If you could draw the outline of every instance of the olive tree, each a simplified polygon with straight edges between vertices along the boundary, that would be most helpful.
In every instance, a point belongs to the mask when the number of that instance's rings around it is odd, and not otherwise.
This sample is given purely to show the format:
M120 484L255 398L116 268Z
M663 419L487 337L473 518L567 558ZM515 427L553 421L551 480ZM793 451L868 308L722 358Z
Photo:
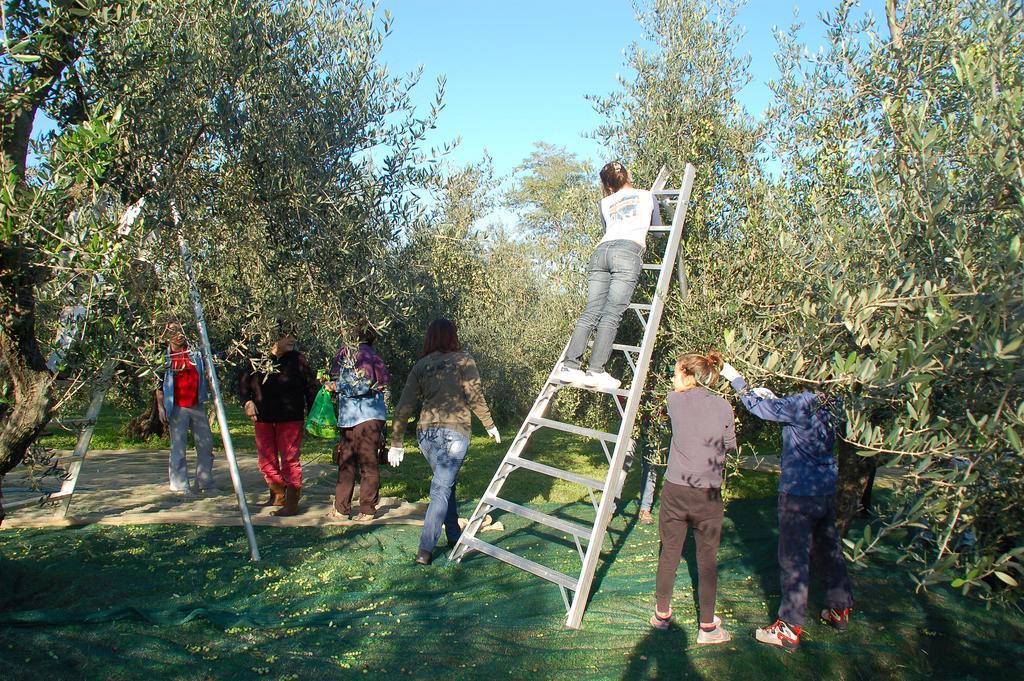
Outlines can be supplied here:
M401 230L419 213L415 189L432 181L434 167L420 142L440 109L441 86L435 104L423 115L410 102L420 75L393 76L379 60L380 48L391 26L391 17L359 2L230 3L219 0L178 0L162 4L78 2L70 3L16 3L5 28L4 226L4 316L0 328L0 346L14 396L0 439L0 475L16 466L48 420L58 396L45 357L69 300L86 309L58 371L90 373L104 354L137 352L138 371L151 371L154 327L162 312L184 311L186 287L178 261L178 234L192 244L198 281L215 341L246 351L249 340L267 341L277 318L298 324L315 357L329 354L341 316L359 314L382 325L393 313L389 254ZM33 114L45 109L56 127L40 141L36 165L26 163ZM171 206L182 216L175 226Z
M848 529L869 470L879 458L903 473L897 488L870 523L850 535L850 557L860 561L876 551L890 551L909 566L922 587L942 582L987 593L997 585L1014 595L1021 573L1021 428L1022 264L1021 131L1022 87L1019 4L1003 2L890 2L881 27L872 16L855 19L853 2L842 1L825 17L827 45L819 54L810 54L796 38L799 27L778 37L780 74L763 128L751 127L719 93L744 83L743 63L729 57L731 3L707 2L683 11L679 3L655 1L641 15L656 30L652 54L629 52L637 76L622 97L606 99L611 136L622 150L693 144L717 129L721 151L702 154L696 145L684 154L717 189L711 195L695 191L690 234L684 244L691 284L690 300L672 302L665 316L667 353L721 346L752 382L767 384L778 392L825 389L842 397L848 424L842 438L838 502ZM718 90L699 91L702 59L720 62ZM770 150L777 173L765 173L751 151ZM665 82L658 78L674 64L686 65ZM723 47L707 57L701 40Z

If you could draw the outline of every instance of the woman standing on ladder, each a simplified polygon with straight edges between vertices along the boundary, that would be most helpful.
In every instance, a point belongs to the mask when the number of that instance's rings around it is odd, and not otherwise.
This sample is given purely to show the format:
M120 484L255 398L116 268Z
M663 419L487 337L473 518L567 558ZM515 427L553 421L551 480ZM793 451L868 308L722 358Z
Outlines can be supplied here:
M634 188L627 170L619 161L604 165L600 173L604 196L600 203L600 213L605 232L590 260L588 267L588 299L568 345L558 378L564 382L605 390L618 388L622 383L606 372L605 365L609 358L621 318L630 302L642 269L642 259L649 227L662 225L658 203L650 191ZM587 372L581 371L581 358L596 328Z
M404 458L403 436L409 419L418 411L417 437L420 448L432 470L430 497L416 559L417 564L430 565L443 523L449 546L454 546L461 535L455 494L457 474L467 454L471 432L471 411L477 416L493 439L500 444L500 435L493 422L482 391L478 369L472 356L462 351L454 323L446 319L437 319L427 329L422 357L411 370L396 408L392 431L392 445L388 453L389 464L396 468Z

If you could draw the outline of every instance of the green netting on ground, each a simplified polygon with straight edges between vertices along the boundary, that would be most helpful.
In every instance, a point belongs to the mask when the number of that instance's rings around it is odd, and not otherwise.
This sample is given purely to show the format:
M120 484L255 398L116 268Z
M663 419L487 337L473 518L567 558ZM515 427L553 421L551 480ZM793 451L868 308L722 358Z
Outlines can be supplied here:
M455 679L808 678L1020 678L1024 673L1024 628L1017 614L983 607L949 593L917 595L899 570L886 565L853 571L856 611L852 629L843 636L811 623L801 652L791 655L755 643L750 632L772 618L778 597L773 499L737 500L729 505L720 560L719 611L736 638L726 646L699 649L695 644L695 608L688 562L681 565L675 604L678 625L663 633L649 629L658 546L657 527L635 524L635 501L613 524L582 631L565 631L563 602L556 586L479 555L449 566L443 557L428 569L412 564L420 528L399 526L258 529L264 561L250 564L241 529L161 526L2 531L0 537L0 677L7 679L70 678L103 679L249 679L445 677ZM574 546L510 516L499 517L507 531L482 537L565 572L579 569ZM587 518L587 505L547 505L545 511L566 517Z

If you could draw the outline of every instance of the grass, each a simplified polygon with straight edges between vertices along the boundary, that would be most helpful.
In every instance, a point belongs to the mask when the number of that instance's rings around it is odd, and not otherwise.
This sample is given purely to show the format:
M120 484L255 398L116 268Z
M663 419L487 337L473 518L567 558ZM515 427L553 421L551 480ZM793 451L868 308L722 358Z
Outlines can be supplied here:
M792 655L754 643L751 630L771 620L778 598L771 500L736 500L729 505L720 555L719 612L736 637L730 645L712 648L696 648L691 547L677 578L676 625L666 632L652 631L646 624L652 605L658 542L656 527L635 524L635 503L613 523L582 631L565 631L562 601L554 586L488 558L474 556L455 566L440 559L428 569L413 566L418 527L258 528L264 561L250 563L240 529L175 526L109 527L0 531L0 667L4 679L70 678L115 680L359 678L542 679L777 679L952 679L1019 678L1024 670L1024 624L1012 613L985 609L944 590L918 595L898 569L884 563L852 571L857 605L852 627L844 636L810 622L802 650ZM508 530L498 543L565 572L577 567L575 549L514 518L504 517ZM546 511L573 516L584 511L576 504L546 504ZM812 591L811 606L820 605L821 595Z
M932 679L1020 678L1024 672L1024 625L1017 613L985 607L944 589L918 594L900 567L883 561L851 568L856 602L852 629L842 636L809 621L802 650L792 655L756 644L750 632L773 619L779 596L776 558L775 475L746 472L729 477L729 498L721 548L718 610L735 637L730 645L696 648L693 542L689 544L676 582L676 624L667 632L652 631L646 624L652 605L658 546L657 527L636 524L637 473L630 475L623 496L628 502L612 523L582 631L565 631L563 602L555 586L488 558L474 555L457 565L440 558L426 570L412 565L419 528L398 526L257 529L264 561L248 563L245 537L239 528L174 526L90 526L68 530L0 530L0 677L13 681L48 677L115 680L362 678L539 679ZM481 537L568 574L579 570L575 547L564 539L506 514L506 533ZM526 474L512 476L503 494L514 500L527 500L553 515L584 520L592 510L576 487ZM463 516L483 491L506 448L477 435L458 483ZM603 452L557 434L546 434L533 443L535 458L583 472L602 470ZM410 440L405 463L386 482L385 494L425 499L429 475ZM95 446L118 447L117 416L103 414ZM251 448L251 431L235 411L231 427L239 449ZM306 458L328 455L329 443L308 440ZM813 590L810 612L821 605L821 593Z

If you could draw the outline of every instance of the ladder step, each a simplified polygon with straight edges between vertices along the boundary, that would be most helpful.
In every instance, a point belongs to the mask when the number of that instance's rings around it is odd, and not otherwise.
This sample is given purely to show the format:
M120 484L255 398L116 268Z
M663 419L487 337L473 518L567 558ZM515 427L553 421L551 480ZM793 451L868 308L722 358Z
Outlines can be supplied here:
M561 519L498 497L490 496L485 496L483 500L484 504L503 510L580 538L590 538L592 529L574 522Z
M649 233L669 233L672 229L672 225L666 226L652 226L648 229Z
M87 426L92 426L96 425L96 419L82 418L77 419L55 420L50 421L47 427L52 427L61 428L69 430L83 428Z
M12 501L4 501L4 511L8 511L27 506L44 504L72 495L68 492L55 491L50 493L34 493L31 497Z
M621 344L613 344L612 348L615 350L626 351L635 353L639 353L641 351L641 347L633 345Z
M572 387L576 387L584 390L623 397L628 397L630 391L626 389L613 389L597 388L580 384L565 383L559 380L549 382L551 385L555 385L559 388Z
M637 310L650 311L653 309L653 305L649 304L632 303L627 306L631 309Z
M468 549L477 551L507 563L573 591L577 589L577 579L574 578L530 560L473 537L464 536L459 539Z
M617 435L594 429L564 423L549 419L538 417L531 417L527 419L528 422L539 426L571 433L582 436L614 443L617 439Z
M604 481L599 480L539 463L532 460L519 457L507 457L505 463L521 468L523 468L557 478L596 490L603 491L605 486Z
M662 269L662 264L643 264L642 267L643 270L658 271Z

